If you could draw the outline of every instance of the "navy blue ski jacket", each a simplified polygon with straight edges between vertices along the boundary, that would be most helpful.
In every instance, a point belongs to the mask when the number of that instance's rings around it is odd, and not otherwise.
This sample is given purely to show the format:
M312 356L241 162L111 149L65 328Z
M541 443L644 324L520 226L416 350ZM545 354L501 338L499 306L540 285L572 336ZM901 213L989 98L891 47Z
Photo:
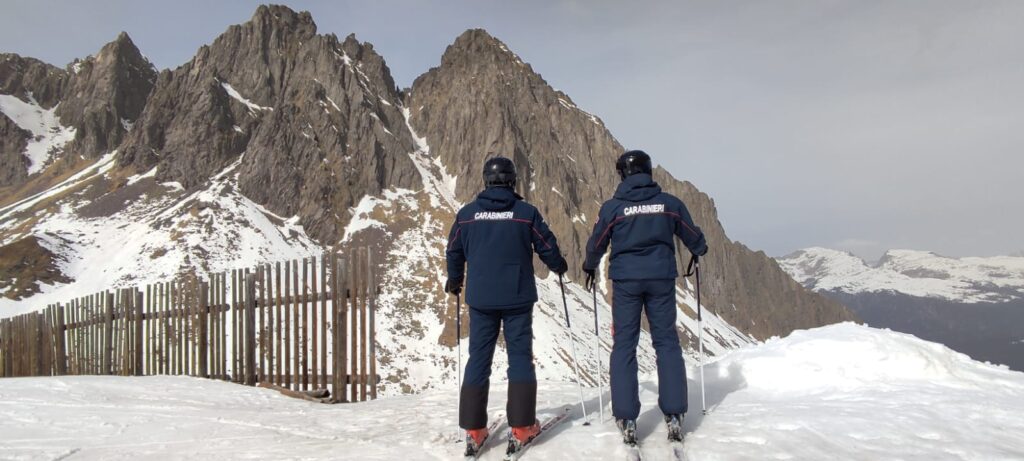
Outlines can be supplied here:
M702 257L708 250L703 232L694 224L686 207L680 199L663 191L649 174L635 174L628 177L621 182L613 197L602 205L598 221L588 242L584 269L595 271L610 243L612 249L609 279L618 280L673 279L679 275L676 266L674 237L678 236L692 253Z
M468 262L468 276L466 280L466 301L469 306L480 309L496 309L520 307L538 301L533 264L533 252L537 253L542 261L554 271L563 261L556 239L535 207L525 202L513 190L502 187L494 187L485 190L459 211L451 228L446 253L448 277L453 280L462 279Z

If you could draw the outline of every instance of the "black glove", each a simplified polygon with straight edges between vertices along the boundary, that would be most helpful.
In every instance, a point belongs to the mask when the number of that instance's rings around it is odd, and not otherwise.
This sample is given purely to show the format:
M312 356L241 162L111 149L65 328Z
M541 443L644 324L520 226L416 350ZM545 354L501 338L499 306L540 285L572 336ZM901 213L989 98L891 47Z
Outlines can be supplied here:
M445 292L457 295L461 294L462 290L463 281L462 277L457 279L447 279L444 288Z
M593 269L587 269L585 266L582 270L586 275L585 279L584 286L589 292L595 289L595 282L596 274L595 276L596 271Z
M700 249L699 253L695 253L695 256L703 256L707 254L709 248L706 244Z
M564 258L560 258L559 263L554 267L551 270L557 274L561 275L565 274L568 270L568 263Z

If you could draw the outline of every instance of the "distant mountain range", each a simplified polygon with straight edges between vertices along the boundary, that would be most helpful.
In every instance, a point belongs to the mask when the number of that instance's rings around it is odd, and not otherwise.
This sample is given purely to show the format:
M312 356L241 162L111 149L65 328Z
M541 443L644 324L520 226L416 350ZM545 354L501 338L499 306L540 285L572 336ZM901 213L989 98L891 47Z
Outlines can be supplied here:
M911 333L923 338L944 343L975 358L1005 364L1017 370L1024 370L1024 257L1012 256L950 258L930 252L906 250L889 250L878 262L871 264L849 253L823 248L808 248L777 259L780 266L804 286L844 303L870 325Z

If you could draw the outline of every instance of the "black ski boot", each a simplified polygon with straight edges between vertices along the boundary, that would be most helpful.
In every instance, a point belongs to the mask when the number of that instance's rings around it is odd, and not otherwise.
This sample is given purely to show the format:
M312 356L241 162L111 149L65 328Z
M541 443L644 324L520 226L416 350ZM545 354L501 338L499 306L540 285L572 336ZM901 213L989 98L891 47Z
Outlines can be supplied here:
M665 419L668 431L668 440L671 442L682 442L683 438L682 423L683 415L677 414L672 414L670 415L665 415Z
M627 420L617 419L616 424L620 431L623 437L623 443L630 446L637 446L636 427L636 420Z

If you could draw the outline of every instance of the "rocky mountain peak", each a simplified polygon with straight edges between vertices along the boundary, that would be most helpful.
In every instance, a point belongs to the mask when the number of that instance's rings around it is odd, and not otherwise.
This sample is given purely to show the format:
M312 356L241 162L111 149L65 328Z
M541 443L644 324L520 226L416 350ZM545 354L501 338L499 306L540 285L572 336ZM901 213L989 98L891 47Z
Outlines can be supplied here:
M531 66L525 62L504 43L483 29L469 29L461 34L446 50L442 57L441 67L454 67L471 68L475 70L497 70L502 73L517 69L523 71L531 76L535 74Z
M64 99L57 112L63 123L77 128L75 139L70 147L72 153L88 157L97 157L105 154L117 147L140 115L155 84L157 75L156 69L142 54L126 32L121 32L115 39L102 47L98 53L83 60L77 60L69 66L69 76Z
M365 194L375 194L390 186L411 188L419 180L408 154L416 149L399 108L400 98L384 59L367 43L361 43L352 36L341 42L333 34L319 35L309 13L298 13L284 6L260 6L249 22L230 27L210 45L201 48L190 62L161 75L137 128L124 144L118 162L143 172L156 166L158 181L176 181L189 189L203 185L213 174L231 167L239 174L238 187L251 199L280 216L298 216L303 227L319 240L332 243L348 219L349 211Z
M311 37L316 34L317 28L311 14L307 11L298 12L284 5L259 5L249 21L241 27L250 27L255 31L268 35L280 32L290 32L299 37Z

